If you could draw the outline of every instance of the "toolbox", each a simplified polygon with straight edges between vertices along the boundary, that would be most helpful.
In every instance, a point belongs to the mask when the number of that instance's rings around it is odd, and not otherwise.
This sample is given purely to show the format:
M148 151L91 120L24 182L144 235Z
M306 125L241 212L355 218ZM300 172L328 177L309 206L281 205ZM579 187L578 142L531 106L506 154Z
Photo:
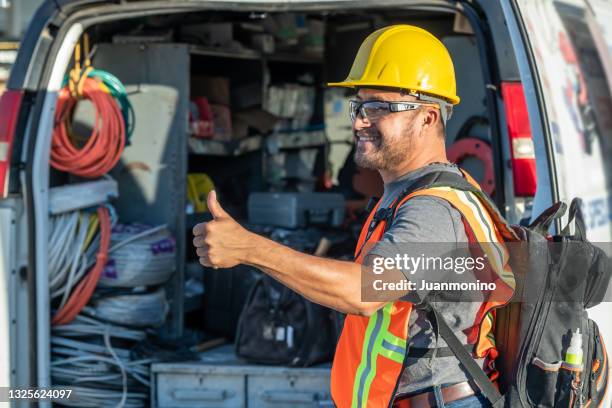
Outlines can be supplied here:
M306 408L333 408L329 389L330 365L326 364L307 368L294 368L248 364L237 358L231 345L226 345L201 353L201 361L178 363L154 363L151 368L152 380L151 399L153 407L161 408L180 407L283 408L287 407Z
M335 227L341 225L344 219L345 199L341 194L333 193L299 192L257 192L249 195L248 204L248 217L250 223L288 228L299 228L314 225L321 225Z

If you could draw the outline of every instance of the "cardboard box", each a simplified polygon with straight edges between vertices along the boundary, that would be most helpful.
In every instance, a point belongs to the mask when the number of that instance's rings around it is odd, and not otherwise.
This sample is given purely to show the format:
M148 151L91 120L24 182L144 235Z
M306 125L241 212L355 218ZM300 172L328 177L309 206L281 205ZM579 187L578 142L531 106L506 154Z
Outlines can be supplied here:
M201 75L195 75L191 77L191 85L190 94L191 98L203 96L207 98L210 103L228 106L230 105L230 83L229 79L225 77L221 77Z

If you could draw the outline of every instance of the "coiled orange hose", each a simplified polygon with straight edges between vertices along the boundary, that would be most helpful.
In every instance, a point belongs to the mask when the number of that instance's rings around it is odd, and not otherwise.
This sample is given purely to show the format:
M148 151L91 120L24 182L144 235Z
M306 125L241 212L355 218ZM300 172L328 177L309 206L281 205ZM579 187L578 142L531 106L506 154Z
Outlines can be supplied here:
M106 207L99 207L97 211L100 223L100 232L101 236L100 247L96 257L96 265L88 272L74 289L66 303L52 318L52 325L58 325L67 324L72 321L89 301L94 291L105 266L107 261L111 238L111 221L109 211Z
M51 159L51 165L56 169L87 178L97 178L107 173L116 165L125 146L125 126L122 114L115 100L112 95L104 91L100 82L93 78L83 77L79 84L79 93L93 104L95 111L95 118L94 127L90 136L82 146L76 146L74 139L70 133L72 115L79 99L73 96L68 86L61 89L58 99L52 142Z

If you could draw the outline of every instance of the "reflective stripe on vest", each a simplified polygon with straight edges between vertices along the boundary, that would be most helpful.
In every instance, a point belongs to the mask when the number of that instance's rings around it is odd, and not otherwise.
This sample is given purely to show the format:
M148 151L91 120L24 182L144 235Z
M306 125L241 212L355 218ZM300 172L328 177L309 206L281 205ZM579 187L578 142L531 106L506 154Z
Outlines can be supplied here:
M332 368L331 381L332 398L338 408L381 408L390 406L403 369L408 339L408 326L413 304L403 301L389 302L370 317L347 315L337 347ZM419 190L403 198L396 208L414 196L437 196L447 201L462 214L462 218L469 226L470 234L490 261L491 268L496 274L497 291L495 295L496 301L484 302L478 312L468 338L468 343L476 345L476 356L486 357L490 368L497 355L493 335L495 313L494 308L507 302L512 295L515 285L514 277L508 263L509 256L498 228L478 198L472 193L444 187L437 187ZM380 201L368 217L361 232L356 250L356 262L361 263L367 250L359 251L366 245L381 240L385 230L384 219L368 233ZM495 379L497 374L491 371L490 378Z

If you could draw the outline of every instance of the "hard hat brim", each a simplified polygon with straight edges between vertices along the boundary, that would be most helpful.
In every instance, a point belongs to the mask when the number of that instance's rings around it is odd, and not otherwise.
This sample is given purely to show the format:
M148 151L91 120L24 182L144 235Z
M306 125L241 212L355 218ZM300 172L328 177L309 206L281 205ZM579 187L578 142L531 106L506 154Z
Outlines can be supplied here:
M344 81L340 82L333 82L327 83L327 87L335 87L354 88L366 88L370 87L375 88L389 88L389 84L385 83L380 83L369 81ZM447 100L450 104L455 105L460 104L460 97L453 95L443 95L431 92L425 89L421 89L418 87L409 88L415 91L422 92L429 95L440 97Z

